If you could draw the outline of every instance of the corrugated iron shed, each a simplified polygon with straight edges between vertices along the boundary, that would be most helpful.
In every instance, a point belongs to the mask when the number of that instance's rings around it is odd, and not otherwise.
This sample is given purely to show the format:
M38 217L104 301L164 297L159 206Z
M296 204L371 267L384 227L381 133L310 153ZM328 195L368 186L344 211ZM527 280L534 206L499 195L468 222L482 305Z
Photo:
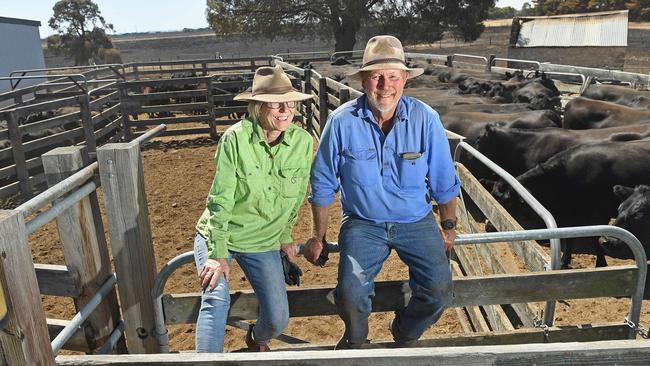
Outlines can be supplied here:
M526 17L516 18L512 26L518 26L519 30L515 45L517 47L578 47L585 46L608 47L627 47L628 21L628 10L593 13L575 14L541 17Z

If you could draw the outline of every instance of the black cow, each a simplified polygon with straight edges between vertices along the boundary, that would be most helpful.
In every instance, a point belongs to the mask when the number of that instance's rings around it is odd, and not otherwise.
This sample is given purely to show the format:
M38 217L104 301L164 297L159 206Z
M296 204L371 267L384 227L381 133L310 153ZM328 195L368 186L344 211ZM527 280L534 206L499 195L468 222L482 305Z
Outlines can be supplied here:
M548 110L543 110L539 111L534 111L507 113L456 112L450 112L441 116L442 123L446 129L461 135L465 137L467 143L474 144L477 138L483 134L485 130L485 126L489 124L494 124L505 127L530 129L559 126L560 118L556 112Z
M638 108L633 108L610 102L580 97L576 97L566 105L564 115L563 128L572 129L586 129L603 128L621 126L643 123L650 123L650 110L646 110Z
M508 128L495 125L486 125L484 133L475 141L475 146L478 150L511 174L516 176L545 161L556 154L569 148L586 143L609 139L621 141L641 139L650 135L650 123L630 126L588 130L570 130L554 127L535 129Z
M635 185L650 181L650 139L623 142L613 141L585 144L563 151L517 177L518 181L525 187L552 213L560 227L590 225L607 223L615 215L619 200L612 192L612 187L617 184ZM540 220L528 209L522 206L517 194L503 182L496 182L491 192L513 216L526 228L543 228ZM586 238L586 240L574 239L563 241L566 245L563 257L563 267L569 267L574 245L581 243L587 243L594 248L597 256L596 266L606 266L603 249L595 238Z
M646 253L650 255L650 186L643 184L633 188L617 185L613 187L613 193L623 201L618 208L618 214L616 218L615 225L629 231L637 237L643 245ZM619 258L633 258L633 254L627 245L618 239L611 237L602 237L598 240L608 255Z
M620 86L596 84L592 84L583 92L582 96L593 99L605 101L636 108L650 108L650 92L636 90L629 88Z

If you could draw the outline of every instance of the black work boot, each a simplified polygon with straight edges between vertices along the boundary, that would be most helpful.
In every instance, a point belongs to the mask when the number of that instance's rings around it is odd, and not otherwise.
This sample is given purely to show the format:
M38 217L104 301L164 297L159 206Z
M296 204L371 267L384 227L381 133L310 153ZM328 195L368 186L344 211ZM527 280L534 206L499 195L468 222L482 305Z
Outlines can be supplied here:
M270 350L269 346L266 344L258 344L253 338L253 332L254 324L251 324L247 332L245 341L249 352L269 352Z

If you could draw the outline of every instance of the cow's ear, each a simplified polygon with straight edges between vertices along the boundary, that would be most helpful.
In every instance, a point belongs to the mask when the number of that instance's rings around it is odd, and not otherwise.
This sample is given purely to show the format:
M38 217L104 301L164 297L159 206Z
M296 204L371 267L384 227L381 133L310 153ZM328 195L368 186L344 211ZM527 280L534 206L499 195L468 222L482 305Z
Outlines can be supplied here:
M489 134L495 131L496 127L496 125L490 123L485 125L485 130L487 134Z
M626 199L628 197L634 192L634 188L630 187L626 187L621 185L616 185L613 187L613 191L616 196L622 199Z

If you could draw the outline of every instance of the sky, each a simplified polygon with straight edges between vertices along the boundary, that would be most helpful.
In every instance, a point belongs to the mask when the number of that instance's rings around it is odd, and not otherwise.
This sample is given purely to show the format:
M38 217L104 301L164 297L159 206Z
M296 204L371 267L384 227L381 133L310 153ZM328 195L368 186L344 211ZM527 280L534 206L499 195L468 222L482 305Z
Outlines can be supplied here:
M203 28L208 26L205 14L206 0L92 0L97 4L102 15L108 23L113 24L116 33L181 30L185 28ZM41 21L40 36L44 38L54 33L48 24L48 20L53 14L52 8L57 0L0 0L0 16Z
M180 30L187 28L203 28L208 26L205 15L206 0L94 0L106 21L114 25L116 33L147 32ZM57 0L0 0L0 16L41 21L40 35L43 39L55 32L48 26L48 20L53 15L52 7ZM497 7L511 6L519 10L526 0L497 0Z

